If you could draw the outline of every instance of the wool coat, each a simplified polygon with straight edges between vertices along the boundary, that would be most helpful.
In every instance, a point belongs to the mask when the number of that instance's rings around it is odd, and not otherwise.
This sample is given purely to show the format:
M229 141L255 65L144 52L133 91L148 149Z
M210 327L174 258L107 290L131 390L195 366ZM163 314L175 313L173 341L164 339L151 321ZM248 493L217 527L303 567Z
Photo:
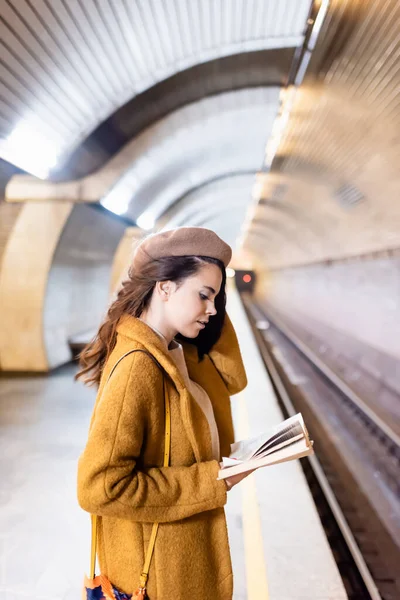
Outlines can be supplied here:
M87 444L79 460L78 473L78 500L83 509L98 516L98 550L100 569L121 592L132 593L138 586L153 523L160 522L148 579L147 590L150 600L203 600L211 596L214 600L232 600L233 580L224 509L227 497L226 482L217 480L219 464L212 456L212 445L208 421L187 388L162 339L149 327L138 319L125 315L118 324L116 344L104 368L93 414ZM247 382L236 335L227 315L221 337L209 353L199 362L196 346L185 344L184 349L190 378L205 389L213 405L223 455L229 455L229 445L234 440L229 396L242 390ZM165 376L171 407L171 446L170 467L163 467L165 414L163 382ZM118 359L131 349L145 350L155 357L162 369L145 352L134 352L122 359L108 381L108 376Z

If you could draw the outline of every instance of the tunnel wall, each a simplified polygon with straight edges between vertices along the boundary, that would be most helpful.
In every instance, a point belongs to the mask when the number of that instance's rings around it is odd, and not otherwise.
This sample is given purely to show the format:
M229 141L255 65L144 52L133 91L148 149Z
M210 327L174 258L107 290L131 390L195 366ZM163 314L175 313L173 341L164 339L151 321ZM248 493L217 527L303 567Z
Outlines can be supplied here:
M22 204L10 204L5 201L5 189L9 180L18 170L16 167L0 159L0 272L3 254L9 237L9 234L13 227L17 219L22 206Z
M398 23L398 2L392 0L382 3L366 0L362 2L343 2L337 0L331 2L302 84L297 90L285 90L283 97L290 107L289 116L270 170L257 179L256 196L260 201L255 211L246 244L261 260L267 268L282 269L331 259L335 261L400 247L400 181L398 168L400 151L400 105L399 98L400 74L397 49L399 44Z
M73 208L70 202L53 203L33 202L23 204L8 237L2 259L0 275L0 317L1 321L0 358L1 369L7 371L46 371L48 366L43 333L43 309L49 272L51 268L54 252L63 229Z
M46 297L43 316L45 345L50 369L71 359L68 341L72 336L97 329L106 311L109 298L109 284L114 253L126 227L125 223L108 212L99 210L87 205L75 205L61 235L54 256L47 284Z
M17 219L22 205L20 204L7 204L4 200L0 198L0 265L2 260L3 255L11 229L12 229Z
M110 277L115 251L126 227L126 222L109 212L86 205L75 205L69 202L51 201L14 204L0 203L1 231L0 242L0 371L45 372L72 359L68 341L71 336L97 328L107 308L109 297Z
M138 227L127 227L115 253L113 263L110 284L110 294L114 297L123 280L127 278L130 265L132 261L134 250L143 236L144 231Z
M287 323L297 324L321 341L321 345L327 344L338 353L346 356L400 393L400 322L398 317L400 306L400 251L390 256L383 256L334 262L327 265L320 264L271 272L262 276L255 293L261 301L265 300L286 319Z

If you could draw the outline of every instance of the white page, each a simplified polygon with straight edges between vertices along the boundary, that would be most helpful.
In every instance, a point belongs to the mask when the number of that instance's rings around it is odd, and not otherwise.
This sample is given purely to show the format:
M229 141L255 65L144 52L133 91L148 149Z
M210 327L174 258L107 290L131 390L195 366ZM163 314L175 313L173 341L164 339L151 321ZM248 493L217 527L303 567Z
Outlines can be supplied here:
M250 460L261 446L272 437L284 429L292 424L300 423L304 431L304 421L300 412L287 419L278 425L272 428L268 431L256 437L237 442L231 445L231 453L229 458L236 458L242 461Z
M293 445L304 438L304 434L297 434L299 435L292 437L294 438L287 439L280 443L263 451L260 455L256 455L251 458L254 460L258 460L266 456L278 451L286 446L291 445Z
M303 438L291 446L284 448L277 452L261 459L243 462L237 465L226 468L220 469L217 480L223 479L262 467L280 463L313 454L313 450L312 446L308 446L307 441Z

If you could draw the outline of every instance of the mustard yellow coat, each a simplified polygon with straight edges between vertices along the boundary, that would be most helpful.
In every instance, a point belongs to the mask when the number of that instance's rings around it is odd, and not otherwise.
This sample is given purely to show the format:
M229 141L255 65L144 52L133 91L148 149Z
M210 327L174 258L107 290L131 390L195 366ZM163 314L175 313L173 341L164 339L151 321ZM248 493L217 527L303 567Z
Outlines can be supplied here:
M99 559L101 571L122 591L132 593L138 585L153 522L160 522L147 588L150 600L206 600L231 600L233 591L232 572L224 509L227 497L225 481L217 481L218 462L212 459L211 438L207 420L186 387L179 371L170 357L163 342L155 332L141 321L125 315L118 325L117 343L105 366L93 415L87 444L79 461L78 476L78 500L83 509L99 516ZM213 405L221 443L222 454L228 454L233 435L229 396L242 390L247 382L235 332L227 316L221 338L202 362L198 361L196 348L188 344L184 349L190 377L206 390ZM168 385L171 407L171 467L162 467L164 446L164 405L162 372L148 355L142 352L131 353L121 361L105 387L107 376L118 359L130 349L145 349L155 357L169 376Z

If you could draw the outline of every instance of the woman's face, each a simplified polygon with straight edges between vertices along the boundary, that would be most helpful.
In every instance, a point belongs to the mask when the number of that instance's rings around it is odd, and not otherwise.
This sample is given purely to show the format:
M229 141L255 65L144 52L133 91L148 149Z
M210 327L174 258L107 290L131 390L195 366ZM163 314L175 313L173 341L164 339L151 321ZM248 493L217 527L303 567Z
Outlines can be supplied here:
M215 298L218 294L220 290L222 282L222 274L220 268L215 264L204 263L197 273L181 282L179 286L172 282L172 286L166 307L166 315L170 325L179 333L188 338L196 338L201 330L205 328L210 318L216 314L215 303Z

